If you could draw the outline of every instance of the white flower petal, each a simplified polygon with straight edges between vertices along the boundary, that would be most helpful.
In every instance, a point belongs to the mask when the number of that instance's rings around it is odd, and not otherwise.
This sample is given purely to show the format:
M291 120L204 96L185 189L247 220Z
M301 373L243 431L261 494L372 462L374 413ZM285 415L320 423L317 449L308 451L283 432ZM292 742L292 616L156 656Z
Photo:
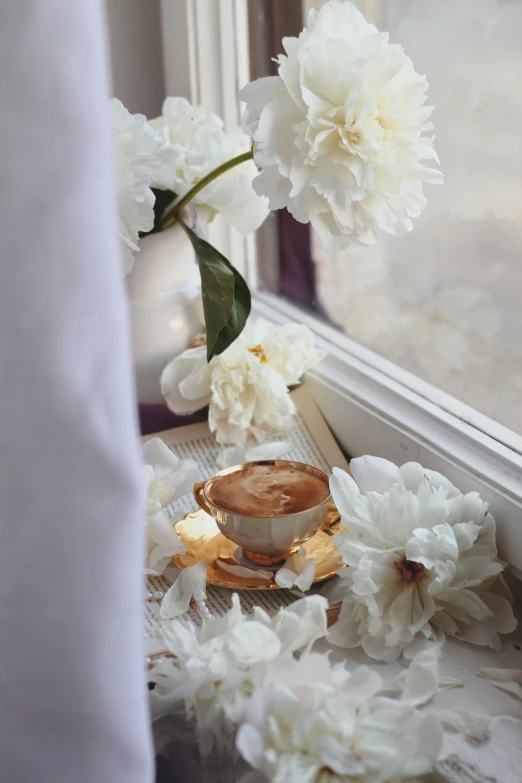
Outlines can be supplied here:
M476 674L486 680L499 689L510 694L517 698L522 700L522 669L507 669L485 668L480 668Z
M460 622L458 631L454 634L457 639L481 646L488 646L498 652L503 648L497 632L486 622L478 620L472 620L465 624Z
M360 644L369 657L388 663L394 662L399 658L401 651L399 647L395 646L389 646L385 644L384 640L378 637L366 634L361 637Z
M188 550L179 537L174 527L172 522L164 511L161 511L156 514L152 515L147 518L147 533L150 539L156 544L166 548L171 548L171 556Z
M246 461L246 449L243 447L230 446L220 450L217 456L216 461L218 468L221 469L234 466Z
M330 643L340 647L353 648L361 644L361 637L359 633L359 623L358 621L347 619L337 621L329 630L328 635L328 640Z
M316 562L315 558L306 558L299 555L292 555L275 573L275 581L280 587L289 589L294 585L305 593L311 586L315 576L316 566Z
M161 545L157 545L152 548L149 553L145 569L144 568L145 574L156 575L161 575L169 565L171 563L172 555L171 547L166 547Z
M279 459L288 454L292 447L292 444L286 440L279 441L276 441L264 443L250 448L246 451L245 457L245 461L253 461L264 460Z
M486 714L468 713L450 710L443 710L438 713L440 719L444 727L451 730L462 734L472 741L482 743L490 738L490 732L491 716Z
M281 641L281 649L282 653L294 652L314 643L318 639L324 637L327 631L327 618L326 611L328 607L328 603L324 597L313 595L298 600L272 618L271 624Z
M218 559L215 563L222 569L240 578L249 579L258 579L262 581L268 581L272 579L273 575L272 571L261 570L263 569L255 570L242 566L230 564Z
M119 100L113 98L110 102L114 138L116 178L116 193L119 211L119 234L122 241L122 251L126 275L132 270L134 254L138 249L139 232L148 232L153 228L155 198L151 188L152 180L162 166L161 140L146 121L146 117L140 114L131 115Z
M358 486L349 474L342 470L334 467L332 473L330 480L330 488L334 502L342 517L350 517L356 513L356 505L359 499L360 493Z
M414 535L407 543L405 548L406 558L413 561L421 563L427 568L433 569L438 561L447 561L445 560L457 561L459 554L459 548L452 527L448 524L434 526L433 530L428 530L423 528L419 528L413 531Z
M258 767L262 765L263 759L263 742L260 734L255 727L249 724L243 724L239 729L236 739L236 748L246 761L253 767Z
M209 404L210 400L210 370L206 360L206 347L202 346L197 348L188 350L173 359L163 370L160 380L161 391L170 410L179 415L191 414Z
M143 446L143 458L150 463L144 466L147 493L145 522L146 522L147 553L147 572L161 574L173 555L186 551L186 547L179 538L173 526L173 522L162 508L166 505L192 491L195 482L199 481L199 468L193 460L180 461L160 439L154 437Z
M513 608L510 601L502 596L497 595L493 593L481 593L481 599L492 612L493 616L490 622L492 626L497 633L508 634L513 632L517 627L518 621L513 612Z
M447 688L460 687L464 685L463 681L452 678L440 679L438 668L439 652L440 648L432 643L428 648L416 654L413 658L407 670L399 675L392 687L402 688L400 700L412 706L419 706L427 704L440 689Z
M432 488L445 488L451 491L455 490L451 482L439 473L435 471L428 470L418 463L410 462L401 466L400 469L402 480L407 489L416 493L420 487L427 482Z
M274 659L281 651L281 642L276 632L257 621L252 621L235 626L228 634L227 645L238 662L247 666L255 663Z
M206 583L207 565L203 560L194 565L181 571L177 579L167 592L164 597L161 605L160 614L162 620L170 620L183 614L188 610L190 603L193 597L196 601L205 600L206 596Z
M142 450L144 464L154 465L155 471L161 470L162 475L171 470L175 470L178 466L180 460L162 440L157 437L153 437L144 444Z
M367 666L359 666L346 682L344 689L344 693L353 705L359 705L376 695L383 686L383 681L381 676L373 669Z
M384 493L396 483L402 483L401 474L399 468L395 465L387 460L381 458L369 456L363 456L351 460L350 465L350 470L360 490L364 493L371 492Z

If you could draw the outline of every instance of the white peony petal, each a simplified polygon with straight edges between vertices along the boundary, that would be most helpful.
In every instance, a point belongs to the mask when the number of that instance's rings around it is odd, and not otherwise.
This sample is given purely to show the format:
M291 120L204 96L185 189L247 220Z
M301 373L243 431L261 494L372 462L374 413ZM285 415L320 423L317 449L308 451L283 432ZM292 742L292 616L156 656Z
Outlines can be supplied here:
M481 646L487 646L499 652L503 649L498 634L488 623L481 620L470 620L467 624L461 623L457 632L454 634L457 639Z
M328 640L330 643L340 647L351 648L361 645L361 636L359 632L360 623L354 620L345 619L337 621L329 630L328 635Z
M281 642L276 632L255 620L235 626L228 634L227 645L236 660L246 666L273 659L281 652Z
M350 465L350 470L358 486L363 493L372 492L383 493L390 489L395 483L402 483L401 473L398 467L394 464L384 459L370 456L363 456L351 460Z
M368 656L375 659L380 660L387 663L391 663L395 661L399 658L401 651L398 646L387 646L383 639L366 634L361 637L361 645Z
M460 553L471 550L481 530L480 525L471 522L463 522L453 525L453 530L458 546Z
M280 587L289 589L294 585L305 593L311 586L315 576L316 566L316 562L315 558L308 558L298 555L294 555L285 561L284 566L280 567L275 574L274 580Z
M482 668L477 671L477 675L488 681L497 688L514 696L522 701L522 669L506 669Z
M452 678L440 679L438 669L439 647L432 644L428 648L414 656L407 670L399 675L391 687L402 689L400 700L412 706L421 706L429 702L437 692L443 688L463 687L463 681Z
M156 544L164 547L168 547L172 548L171 555L182 553L187 551L187 547L183 543L179 537L174 527L172 522L164 511L157 512L157 514L147 517L147 534L152 541Z
M281 641L281 653L289 653L294 652L314 643L318 639L324 637L327 631L327 613L328 603L324 597L313 595L298 600L285 609L278 612L272 620L272 627L277 634Z
M274 459L279 459L285 456L291 450L292 445L289 441L284 440L280 441L275 441L266 443L249 448L246 452L245 457L245 461L269 460Z
M175 470L178 467L180 460L162 440L157 437L153 437L144 444L142 448L143 460L145 464L153 465L155 471L160 470L162 475L171 470Z
M420 486L426 482L433 488L445 488L451 491L455 490L450 481L441 474L435 471L428 470L418 463L410 462L401 466L400 469L402 480L406 488L413 492L417 492Z
M383 681L381 676L374 670L367 666L359 666L346 682L345 691L346 695L354 705L359 705L376 695L383 688Z
M342 517L350 517L356 513L355 508L360 496L360 491L357 485L350 475L341 469L334 467L330 479L330 488L334 502Z
M170 410L179 415L191 414L209 404L210 400L210 370L206 360L206 347L202 346L197 348L188 350L172 360L163 370L160 380L161 391Z
M251 580L252 579L258 579L262 581L270 581L273 576L273 572L260 569L256 570L250 569L243 566L229 564L219 559L215 561L219 567L228 572L238 577Z
M216 462L219 469L223 469L234 466L246 461L246 449L242 447L231 446L220 450L216 458Z
M522 669L496 668L481 668L476 672L479 676L492 681L498 682L513 681L522 684Z
M260 734L255 727L249 724L243 724L239 729L236 738L236 748L246 761L253 767L261 767L263 760L263 742ZM251 778L247 777L248 783L251 783Z
M450 525L447 524L443 525L436 525L431 531L424 528L418 528L413 531L413 536L407 543L405 548L406 558L412 561L422 563L426 568L433 569L438 561L444 561L448 560L457 561L459 554L459 548L454 534Z
M481 593L481 598L493 614L490 624L497 633L508 634L513 632L516 628L518 624L518 619L514 616L512 604L508 599L493 593Z
M155 198L151 188L152 181L162 166L162 150L163 142L148 124L145 116L138 114L132 116L118 99L114 98L110 102L114 139L116 192L119 214L118 220L125 274L131 271L134 263L133 254L139 249L138 244L140 232L148 232L153 228Z
M404 771L405 775L422 775L430 772L441 751L443 743L443 732L440 720L437 715L428 713L420 715L414 723L412 734L417 743L417 756L410 757L405 760Z
M197 601L206 600L206 585L207 563L200 561L194 565L181 571L176 581L169 589L165 595L161 604L160 615L162 620L170 620L183 614L188 610L192 597Z
M484 742L490 738L491 715L473 713L473 714L458 711L448 710L444 710L437 713L444 727L451 730L462 734L474 742Z
M170 547L166 547L161 545L157 545L152 548L148 556L146 566L144 570L145 574L154 575L162 575L166 568L171 564L172 556L172 552Z
M238 98L247 104L246 110L243 117L243 127L248 133L253 125L259 121L259 117L262 110L271 99L273 91L280 82L279 76L269 76L267 77L262 77L248 84L239 90Z

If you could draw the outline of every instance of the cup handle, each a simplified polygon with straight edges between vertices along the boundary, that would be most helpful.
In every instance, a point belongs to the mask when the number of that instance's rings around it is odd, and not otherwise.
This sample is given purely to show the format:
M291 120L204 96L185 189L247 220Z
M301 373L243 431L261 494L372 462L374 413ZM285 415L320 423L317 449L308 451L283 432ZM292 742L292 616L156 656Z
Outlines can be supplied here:
M200 507L208 514L212 517L212 512L210 506L209 506L204 494L204 487L206 482L199 482L194 485L193 493L196 501Z

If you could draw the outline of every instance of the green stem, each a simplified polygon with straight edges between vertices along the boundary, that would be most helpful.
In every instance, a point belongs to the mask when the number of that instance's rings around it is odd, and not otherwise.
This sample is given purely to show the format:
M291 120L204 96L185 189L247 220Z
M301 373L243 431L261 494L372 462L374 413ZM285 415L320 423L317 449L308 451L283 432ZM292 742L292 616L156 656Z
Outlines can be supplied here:
M160 225L160 230L164 230L174 223L181 212L187 205L204 187L224 173L237 166L249 160L253 159L253 150L248 151L224 163L209 173L196 184L181 198L176 202L170 206L163 216Z

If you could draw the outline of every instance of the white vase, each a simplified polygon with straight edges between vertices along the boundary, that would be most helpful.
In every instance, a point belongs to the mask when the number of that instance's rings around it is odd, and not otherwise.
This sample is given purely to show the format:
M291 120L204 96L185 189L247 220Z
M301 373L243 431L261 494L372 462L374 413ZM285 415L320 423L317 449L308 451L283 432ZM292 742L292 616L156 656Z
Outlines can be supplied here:
M204 327L199 272L191 242L178 224L168 230L143 237L139 243L140 250L136 254L133 270L126 278L131 318L134 365L139 403L165 404L159 385L161 372L172 358L190 346L195 337Z

